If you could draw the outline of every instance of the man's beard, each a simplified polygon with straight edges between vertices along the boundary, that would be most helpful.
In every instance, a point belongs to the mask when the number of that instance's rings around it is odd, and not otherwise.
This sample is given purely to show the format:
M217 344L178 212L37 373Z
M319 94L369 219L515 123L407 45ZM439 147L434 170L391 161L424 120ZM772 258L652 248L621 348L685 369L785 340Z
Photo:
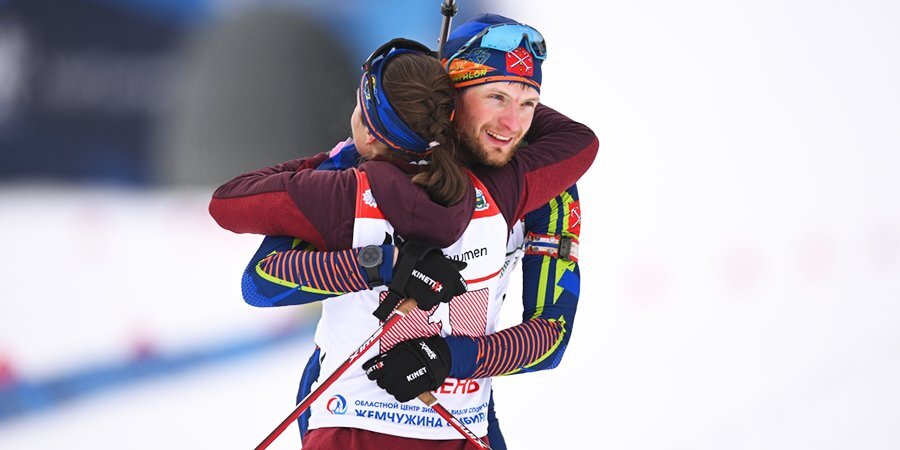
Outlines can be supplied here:
M503 154L502 159L490 158L491 154L478 140L468 133L460 133L460 138L461 152L464 156L468 164L479 164L492 167L503 167L511 160L517 150L524 145L524 139L519 139L512 150L507 153Z

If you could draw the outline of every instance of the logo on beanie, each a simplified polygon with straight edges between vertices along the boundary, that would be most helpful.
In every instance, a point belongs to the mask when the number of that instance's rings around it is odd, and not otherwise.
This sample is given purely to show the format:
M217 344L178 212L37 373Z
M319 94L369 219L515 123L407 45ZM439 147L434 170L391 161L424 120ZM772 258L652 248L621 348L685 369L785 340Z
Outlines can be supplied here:
M492 71L496 70L495 68L475 62L463 59L455 59L450 63L449 71L452 81L455 83L483 77Z
M523 47L519 47L512 51L506 53L506 65L507 72L522 76L534 76L534 66L533 57L531 53Z
M460 59L466 60L482 65L486 64L491 57L491 53L487 49L479 48L475 48L464 54L460 56ZM494 70L492 67L490 70Z

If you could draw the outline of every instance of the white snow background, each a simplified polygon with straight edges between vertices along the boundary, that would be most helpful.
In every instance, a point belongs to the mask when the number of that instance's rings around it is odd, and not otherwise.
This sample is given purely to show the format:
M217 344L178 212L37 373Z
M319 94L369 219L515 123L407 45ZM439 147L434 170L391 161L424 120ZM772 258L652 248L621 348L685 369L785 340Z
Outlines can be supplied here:
M563 363L556 370L495 380L496 407L510 449L589 448L644 450L827 450L900 448L900 99L900 2L731 1L499 2L495 11L538 27L547 37L550 57L544 65L543 102L590 126L600 138L599 158L580 184L584 220L581 250L582 292L574 333ZM205 212L210 190L152 192L31 184L0 187L0 360L22 378L40 378L98 361L126 359L139 349L177 350L273 329L308 311L303 308L256 309L242 303L238 277L260 239L219 230ZM112 449L253 448L292 408L298 380L312 346L302 339L273 350L119 388L0 425L0 450L71 448ZM518 320L519 288L510 293L504 321L509 326ZM293 427L269 448L297 449L300 441Z

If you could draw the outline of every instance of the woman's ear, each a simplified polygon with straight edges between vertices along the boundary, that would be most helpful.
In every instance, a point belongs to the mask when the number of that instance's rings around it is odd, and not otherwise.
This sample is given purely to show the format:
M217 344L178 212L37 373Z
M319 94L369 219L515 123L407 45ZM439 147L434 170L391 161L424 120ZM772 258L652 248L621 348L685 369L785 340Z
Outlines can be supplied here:
M367 145L371 145L376 141L376 137L369 131L368 127L366 127L365 132L365 141Z

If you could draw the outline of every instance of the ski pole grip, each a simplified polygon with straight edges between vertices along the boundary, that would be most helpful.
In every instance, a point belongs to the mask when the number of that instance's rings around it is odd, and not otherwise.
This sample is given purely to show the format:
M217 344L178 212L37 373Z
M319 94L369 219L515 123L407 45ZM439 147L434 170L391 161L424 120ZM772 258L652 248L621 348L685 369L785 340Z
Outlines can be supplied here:
M411 298L404 299L393 293L390 291L388 295L385 299L373 313L381 322L386 322L391 315L395 312L399 312L405 315L417 307L417 301Z
M451 17L455 16L458 11L458 7L454 0L445 0L441 6L441 12L443 16Z
M426 391L418 396L417 398L428 406L430 407L436 403L437 401L436 397L429 391Z
M400 303L395 309L405 315L407 314L417 307L417 301L412 298L407 298Z

